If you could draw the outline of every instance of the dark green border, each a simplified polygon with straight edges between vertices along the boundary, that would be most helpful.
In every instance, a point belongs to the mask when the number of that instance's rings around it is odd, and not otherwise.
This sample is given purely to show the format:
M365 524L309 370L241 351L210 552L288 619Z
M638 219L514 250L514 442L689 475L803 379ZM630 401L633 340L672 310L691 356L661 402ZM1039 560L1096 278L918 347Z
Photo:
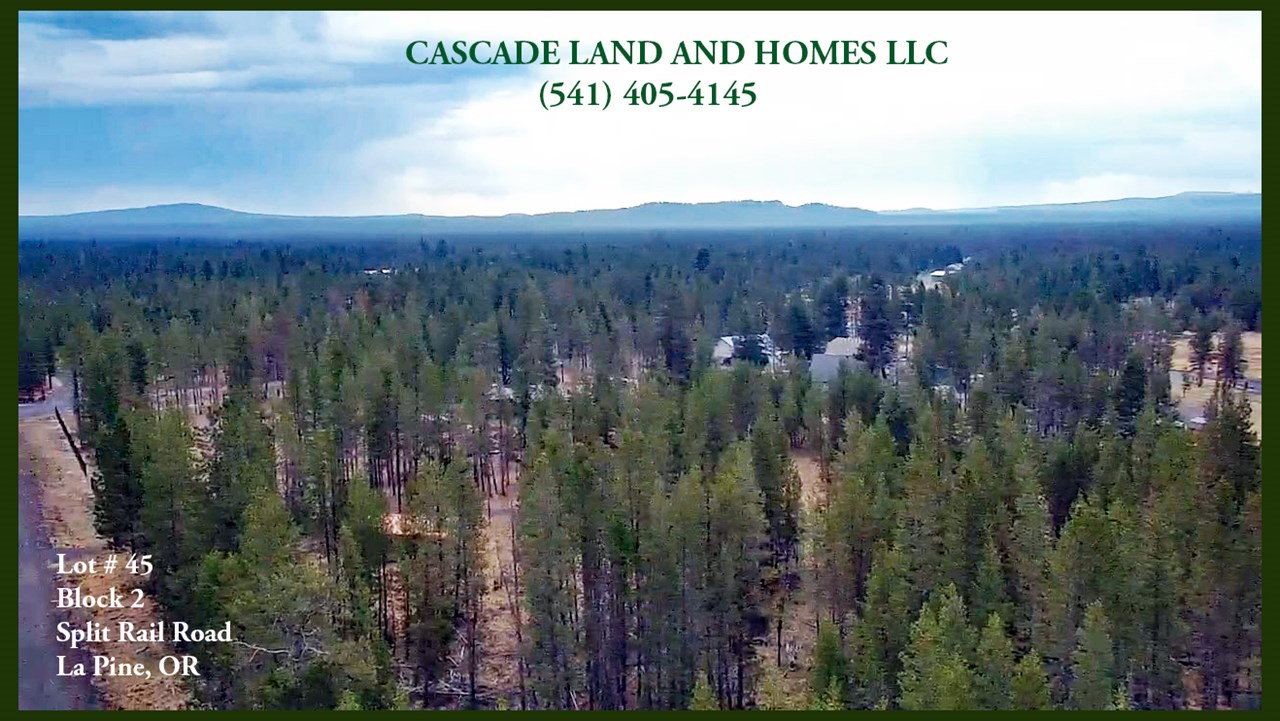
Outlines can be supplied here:
M361 10L444 10L537 10L600 9L599 4L582 1L529 4L511 0L495 2L456 2L414 3L377 1L362 3ZM1118 10L1122 9L1237 10L1261 10L1261 3L1216 2L1138 2L1112 3L1094 2L1037 4L1034 10ZM819 2L794 0L778 10L848 10L854 8L864 10L948 10L961 9L936 2L863 3ZM260 10L301 10L352 9L349 3L286 1L277 0L266 7L244 0L224 0L211 7L205 4L181 9ZM677 1L649 0L645 2L609 3L609 10L741 10L741 4L721 1L695 0ZM123 8L100 2L22 2L18 10L106 10ZM1005 0L974 2L967 10L1027 10L1026 5ZM174 2L133 1L124 4L131 10L173 10ZM791 717L804 718L827 717L828 713L816 711L773 712L773 718ZM953 718L986 719L994 712L968 711L950 712ZM1270 277L1280 278L1280 264L1266 262L1264 257L1263 270ZM438 712L434 713L477 715L495 717L503 713L498 711L456 712ZM630 711L635 716L687 714L692 712ZM12 618L17 616L16 598L10 595L0 605L8 606ZM72 717L77 712L59 711L34 712L49 717ZM5 367L16 376L16 355L6 355ZM11 73L6 83L11 88L9 96L15 97L17 89L16 74ZM17 320L7 329L6 334L16 346ZM0 669L13 671L17 677L17 660L12 656L10 664L0 665ZM13 436L8 436L11 452L17 454L16 421ZM1088 38L1081 38L1082 53L1090 51ZM1263 176L1269 166L1268 154L1263 150ZM1196 52L1196 48L1171 48L1171 52ZM17 568L16 559L6 563L16 577ZM17 18L10 34L17 46ZM1264 54L1266 49L1267 23L1263 17ZM608 712L578 712L574 715L602 715ZM17 161L15 147L9 145L12 161ZM1004 712L1006 717L1034 712ZM1267 86L1264 80L1262 101L1265 106ZM1166 715L1181 712L1144 712L1149 714ZM243 714L254 713L247 711L231 711L223 713ZM16 271L16 256L8 256L14 258L11 270ZM558 712L525 712L545 715ZM1072 712L1101 715L1105 712ZM261 712L286 715L290 712ZM1263 290L1264 300L1268 285L1264 283ZM299 717L303 712L294 712L291 717ZM847 711L836 714L853 714L859 712ZM720 712L746 714L760 712ZM1264 250L1268 242L1264 233ZM1268 476L1264 468L1264 485ZM899 711L894 714L914 714ZM770 9L756 6L755 10ZM305 712L309 715L322 712ZM1266 213L1264 204L1264 225Z

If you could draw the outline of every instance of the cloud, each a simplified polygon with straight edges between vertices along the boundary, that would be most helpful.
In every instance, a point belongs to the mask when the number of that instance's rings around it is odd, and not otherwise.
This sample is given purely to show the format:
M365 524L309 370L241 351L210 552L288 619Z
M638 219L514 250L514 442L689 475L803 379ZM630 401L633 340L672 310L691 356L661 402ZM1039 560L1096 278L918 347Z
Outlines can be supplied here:
M325 108L323 125L360 127L358 119L375 113L380 120L366 132L335 133L330 184L323 200L309 203L300 189L288 205L255 194L258 209L285 212L492 214L627 206L655 200L704 201L750 198L829 203L884 209L918 206L949 207L1088 199L1205 189L1261 189L1261 13L344 13L230 13L156 18L157 32L85 39L83 31L20 15L19 105L45 104L185 103L197 109L226 103L242 109L246 134L278 107L294 107L309 123L299 135L320 133L308 109ZM661 42L668 56L653 66L432 67L405 63L404 46L414 41L549 39L581 41L647 39ZM755 40L872 40L880 59L865 66L677 66L668 62L677 42L734 39L752 48ZM621 96L631 82L671 83L677 94L701 85L754 82L758 100L752 107L629 107ZM541 109L537 89L551 81L610 83L613 107ZM901 68L885 64L888 40L947 40L947 65ZM248 165L241 172L258 188L272 183Z
M49 13L19 16L19 106L175 102L206 102L209 93L294 92L326 87L357 91L363 88L407 86L464 80L476 73L471 69L432 78L412 71L400 47L352 33L333 24L342 20L322 13L138 13L130 15L129 32L101 34L91 23L53 22Z
M485 213L622 206L658 199L680 201L775 198L794 203L817 201L877 208L994 204L1005 200L988 192L999 187L1010 202L1095 199L1115 188L1137 193L1170 187L1165 178L1212 187L1260 187L1260 31L1256 16L1227 17L1180 14L739 14L695 14L643 15L508 16L497 28L478 21L463 37L512 36L591 40L607 37L656 38L667 48L689 38L778 39L873 39L884 54L887 39L948 39L950 60L944 67L907 68L878 65L850 67L536 67L536 76L496 87L396 138L378 140L362 156L368 173L396 158L397 172L381 179L374 194L385 206L440 213ZM760 99L753 108L612 108L605 112L567 107L548 113L537 106L537 87L543 80L608 80L617 96L631 80L675 83L675 87L754 80ZM1069 175L1013 173L1022 178L982 177L991 167L980 150L1007 144L1020 139L1021 164L1031 171L1059 147L1089 145L1089 153L1060 168ZM356 23L362 37L405 40L428 18L371 15ZM1098 181L1123 176L1127 183Z

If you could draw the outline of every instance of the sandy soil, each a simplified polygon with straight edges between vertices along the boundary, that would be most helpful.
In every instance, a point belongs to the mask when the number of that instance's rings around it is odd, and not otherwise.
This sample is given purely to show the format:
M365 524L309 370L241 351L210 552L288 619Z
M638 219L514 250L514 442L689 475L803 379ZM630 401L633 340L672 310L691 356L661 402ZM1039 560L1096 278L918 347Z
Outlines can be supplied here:
M480 646L483 650L479 667L478 684L496 698L504 699L510 708L519 708L519 672L520 652L516 613L520 602L517 590L513 531L516 517L519 471L519 463L513 460L508 463L509 480L506 495L495 494L485 499L485 523L482 529L485 576L478 629ZM393 632L400 633L404 626L404 584L395 562L388 564L388 591L392 598L391 625ZM383 530L390 535L403 535L407 533L434 533L423 526L422 521L401 513L387 513L383 520ZM490 459L495 479L500 477L500 462L495 454Z
M518 708L520 650L517 629L517 613L521 612L515 562L514 535L518 506L519 464L511 460L508 465L509 481L506 495L494 495L486 499L486 523L484 529L486 592L482 603L479 630L481 647L485 650L480 669L480 681L484 686L493 690L497 696L507 699L510 707ZM491 456L495 477L500 476L500 462L497 456Z
M104 547L94 530L92 512L92 490L88 479L80 468L55 417L46 416L19 421L19 458L29 464L40 486L42 513L50 535L50 545L54 548L100 549ZM64 417L74 435L75 429L75 417L67 413ZM95 469L90 464L89 474Z
M1262 380L1262 334L1258 332L1244 332L1241 336L1245 359L1244 378ZM1190 370L1190 342L1192 334L1189 330L1174 340L1171 366L1173 370ZM1216 374L1216 352L1206 369L1206 377L1210 378ZM1222 333L1214 333L1215 349L1222 339Z
M801 587L790 600L783 624L783 663L782 684L794 698L804 698L808 691L809 662L817 637L817 615L820 604L816 597L815 556L814 546L816 515L825 502L826 486L821 474L821 467L816 455L806 451L792 451L791 458L801 481ZM768 648L761 648L762 663L774 663L776 659L775 638L770 637Z
M794 451L791 456L792 461L800 477L802 513L810 514L816 511L825 501L825 484L822 478L820 464L816 454L806 451Z
M191 703L190 694L175 677L163 676L159 670L161 658L177 654L169 643L112 642L91 643L92 653L111 656L120 664L142 663L151 676L98 676L93 681L111 708L127 710L177 710L187 708ZM114 586L120 594L126 597L125 608L75 609L71 611L72 620L80 624L91 621L113 629L112 638L116 638L114 631L122 621L132 622L136 628L144 628L160 620L162 614L149 597L142 600L143 608L132 608L136 594L131 593L140 577L133 576L124 568L129 556L119 553L120 564L113 575L93 574L81 577L79 584L84 592L98 595L106 593ZM97 556L104 559L108 554L103 553Z
M1175 339L1171 364L1171 392L1173 400L1178 404L1180 414L1187 419L1202 415L1204 408L1213 392L1213 378L1217 373L1216 354L1212 356L1205 370L1205 385L1197 385L1195 377L1191 377L1191 384L1184 389L1182 382L1183 374L1190 374L1190 332ZM1244 376L1248 381L1262 382L1262 334L1258 332L1247 332L1242 334L1245 362ZM1251 421L1258 438L1262 439L1262 394L1250 391L1247 395L1251 408ZM1214 340L1216 345L1221 339L1221 334L1215 334Z
M1197 386L1193 379L1191 385L1184 388L1181 384L1181 375L1179 371L1171 371L1170 389L1172 400L1177 404L1180 415L1184 420L1202 416L1214 390L1214 386L1212 380L1207 380L1203 386ZM1262 398L1261 394L1247 393L1246 397L1250 405L1250 416L1253 429L1258 438L1262 439Z

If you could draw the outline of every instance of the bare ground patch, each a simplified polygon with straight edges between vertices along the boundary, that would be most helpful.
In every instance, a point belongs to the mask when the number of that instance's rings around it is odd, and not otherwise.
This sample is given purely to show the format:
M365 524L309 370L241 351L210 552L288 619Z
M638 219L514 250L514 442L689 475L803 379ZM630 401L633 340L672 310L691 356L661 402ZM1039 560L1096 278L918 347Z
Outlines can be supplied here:
M487 522L484 527L485 570L486 586L481 608L479 628L480 643L484 651L480 666L480 682L516 708L519 690L520 632L518 614L522 612L518 586L514 538L518 509L519 463L511 460L508 464L509 480L505 495L497 494L487 497L485 504ZM492 455L489 461L497 467L501 462ZM499 477L500 471L495 467L494 475Z
M20 463L31 468L40 486L42 515L50 534L50 545L54 548L68 548L98 550L105 547L94 531L92 511L92 490L89 480L81 470L70 446L54 416L19 420L19 451ZM74 435L75 419L70 413L63 416ZM95 469L90 464L89 474Z
M1262 332L1243 332L1241 336L1245 362L1244 378L1262 380ZM1191 370L1190 355L1190 344L1192 333L1185 332L1174 340L1171 364L1171 369L1187 371ZM1205 372L1207 378L1215 377L1217 368L1217 356L1216 351L1211 357ZM1213 339L1215 350L1222 341L1222 333L1214 333Z
M1204 370L1205 381L1202 386L1192 374L1190 360L1190 333L1185 333L1174 341L1171 362L1171 395L1184 419L1201 416L1214 390L1214 379L1217 374L1217 353L1212 354ZM1244 377L1249 380L1262 381L1262 334L1258 332L1246 332L1241 334L1245 362ZM1257 438L1262 439L1262 395L1255 391L1247 393L1251 411L1251 423ZM1184 373L1190 377L1190 384L1184 387L1180 381ZM1223 336L1219 333L1214 335L1215 349Z
M807 451L792 451L791 458L800 480L801 519L800 586L789 601L783 621L781 682L790 697L798 700L806 698L809 692L808 681L809 665L817 635L818 616L821 606L817 593L817 563L815 542L817 529L818 513L825 503L826 485L819 460L815 454ZM776 663L776 649L771 649L762 663Z

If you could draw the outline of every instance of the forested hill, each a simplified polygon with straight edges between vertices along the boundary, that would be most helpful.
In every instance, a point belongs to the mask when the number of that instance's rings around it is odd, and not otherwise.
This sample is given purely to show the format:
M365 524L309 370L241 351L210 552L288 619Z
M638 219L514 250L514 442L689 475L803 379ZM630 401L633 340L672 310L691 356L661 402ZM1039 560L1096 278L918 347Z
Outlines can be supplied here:
M52 216L19 216L19 239L121 239L202 238L206 239L375 238L412 238L441 233L459 234L739 229L762 228L774 229L835 228L895 225L959 225L1062 222L1261 221L1261 194L1211 193L1187 193L1161 198L1135 198L1074 204L1015 206L940 211L925 209L883 212L813 203L792 207L777 201L748 201L692 204L651 203L629 208L525 215L448 217L415 214L370 216L298 216L257 214L198 204L177 204Z

